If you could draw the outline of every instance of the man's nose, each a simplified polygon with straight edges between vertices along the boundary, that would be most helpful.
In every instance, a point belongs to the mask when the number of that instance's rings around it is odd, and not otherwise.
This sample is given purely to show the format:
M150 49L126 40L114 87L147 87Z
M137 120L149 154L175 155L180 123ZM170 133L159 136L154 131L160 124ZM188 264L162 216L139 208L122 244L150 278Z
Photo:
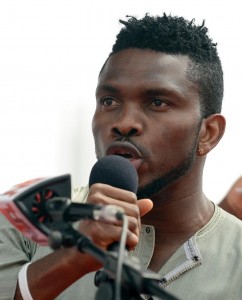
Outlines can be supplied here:
M141 113L136 110L127 109L122 111L116 119L112 127L112 131L115 135L122 136L137 136L141 134L143 129L143 125L142 120Z

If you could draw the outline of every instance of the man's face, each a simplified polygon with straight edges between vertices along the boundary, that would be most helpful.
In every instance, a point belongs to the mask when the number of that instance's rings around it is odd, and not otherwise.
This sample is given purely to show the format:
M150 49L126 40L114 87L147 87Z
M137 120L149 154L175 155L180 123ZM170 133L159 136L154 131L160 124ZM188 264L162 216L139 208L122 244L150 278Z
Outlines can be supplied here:
M112 55L109 59L100 75L96 93L96 109L92 123L97 158L112 154L126 156L136 168L139 176L139 188L149 187L149 192L145 191L146 196L156 192L162 187L185 174L187 170L191 168L194 162L198 135L201 122L200 105L198 87L187 79L186 73L189 60L185 56L170 55L149 50L127 49Z

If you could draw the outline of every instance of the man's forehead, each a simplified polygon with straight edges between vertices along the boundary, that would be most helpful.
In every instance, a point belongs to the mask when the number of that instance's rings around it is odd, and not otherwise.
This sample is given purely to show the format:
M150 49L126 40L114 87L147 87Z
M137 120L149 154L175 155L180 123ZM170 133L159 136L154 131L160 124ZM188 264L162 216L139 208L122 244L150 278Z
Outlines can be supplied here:
M147 81L154 84L160 82L181 80L186 79L186 76L189 59L187 57L178 55L173 55L161 52L150 50L146 50L131 48L116 53L110 56L102 70L99 77L98 86L110 84L119 81L120 83L129 80L143 82Z
M177 68L186 70L188 63L191 60L186 56L169 54L164 52L160 52L148 49L130 48L123 50L113 54L108 58L103 67L100 75L106 75L112 71L118 70L120 71L124 70L128 67L132 66L133 69L152 69L155 71L158 67L162 66L164 69L165 67L172 68Z

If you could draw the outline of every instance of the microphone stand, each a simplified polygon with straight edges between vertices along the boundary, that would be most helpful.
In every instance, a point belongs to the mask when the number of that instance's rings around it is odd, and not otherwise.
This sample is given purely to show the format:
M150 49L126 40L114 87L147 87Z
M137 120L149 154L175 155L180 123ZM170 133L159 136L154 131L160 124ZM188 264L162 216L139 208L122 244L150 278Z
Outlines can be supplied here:
M106 251L96 246L90 239L73 228L70 222L63 221L59 197L57 206L52 200L51 202L48 211L52 216L54 220L52 224L50 232L48 236L49 240L49 244L52 249L57 249L63 246L68 247L76 246L79 251L90 255L100 262L103 266L102 270L96 272L94 283L98 288L95 300L114 300L114 286L118 257L118 253ZM121 281L122 300L133 300L142 299L140 294L150 295L150 300L154 296L164 300L179 300L159 286L160 276L150 270L143 271L137 258L125 256L124 258ZM67 208L66 204L62 206L63 210ZM77 216L75 212L74 220L77 220Z
M94 245L90 239L79 232L73 229L71 225L66 223L61 224L57 224L59 231L53 230L49 236L50 245L54 250L62 246L69 247L76 245L79 251L89 254L102 263L104 269L97 272L95 278L95 285L99 287L95 300L114 300L114 289L115 271L117 267L117 253L105 251ZM139 263L135 258L125 257L123 262L122 281L122 299L128 300L141 299L140 294L146 294L156 296L160 299L166 300L178 300L178 299L165 291L159 285L160 276L157 274L149 270L143 271Z

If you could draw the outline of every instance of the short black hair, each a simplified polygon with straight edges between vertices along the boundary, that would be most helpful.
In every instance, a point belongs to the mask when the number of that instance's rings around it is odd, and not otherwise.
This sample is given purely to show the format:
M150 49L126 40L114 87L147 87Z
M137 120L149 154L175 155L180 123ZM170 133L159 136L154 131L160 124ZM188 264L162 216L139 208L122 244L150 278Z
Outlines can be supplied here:
M165 13L161 16L151 16L147 13L143 18L138 19L133 16L127 16L127 21L119 20L124 26L117 35L116 41L112 48L111 55L128 48L148 49L173 55L180 55L187 56L190 60L187 72L188 79L198 84L199 90L202 117L206 117L212 114L221 112L223 95L223 73L220 59L217 50L217 46L208 35L208 30L204 25L205 21L200 25L196 25L193 18L190 22L182 17L167 15Z

